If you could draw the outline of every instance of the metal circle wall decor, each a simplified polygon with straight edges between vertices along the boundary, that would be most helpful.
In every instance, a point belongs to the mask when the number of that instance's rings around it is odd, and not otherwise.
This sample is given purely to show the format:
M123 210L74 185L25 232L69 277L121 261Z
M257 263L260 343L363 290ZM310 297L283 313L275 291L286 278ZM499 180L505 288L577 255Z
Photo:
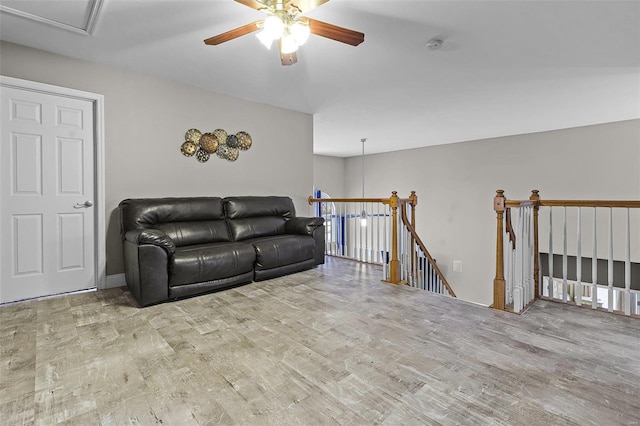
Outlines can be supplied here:
M206 151L200 148L200 149L197 150L196 155L197 160L202 163L207 162L210 158L210 154Z
M233 134L230 134L227 136L226 143L229 147L235 148L238 148L238 144L239 142L237 136Z
M227 154L225 158L226 159L231 162L236 161L239 157L239 149L234 147L229 147L228 153Z
M198 148L196 144L194 142L187 140L181 146L181 152L184 156L189 157L193 156L196 152Z
M223 144L226 143L227 136L227 132L225 130L221 129L217 129L213 131L213 134L218 138L219 142Z
M244 131L241 131L236 134L236 136L238 140L238 148L241 150L247 150L251 147L252 143L252 141L251 137L248 133Z
M195 144L199 144L202 134L199 130L194 128L195 129L190 129L186 132L185 136L185 140L188 141L194 142Z
M200 139L200 145L202 149L209 153L215 153L219 145L219 141L217 137L212 133L204 133Z
M231 149L228 145L224 144L221 144L218 149L216 154L219 158L229 160L229 154Z
M245 131L240 131L235 134L228 133L223 129L218 128L211 132L202 132L195 128L188 130L185 134L185 140L181 146L181 153L188 158L194 156L201 163L207 162L210 158L212 154L216 154L217 157L232 162L238 160L240 154L240 150L247 151L252 145L252 137Z

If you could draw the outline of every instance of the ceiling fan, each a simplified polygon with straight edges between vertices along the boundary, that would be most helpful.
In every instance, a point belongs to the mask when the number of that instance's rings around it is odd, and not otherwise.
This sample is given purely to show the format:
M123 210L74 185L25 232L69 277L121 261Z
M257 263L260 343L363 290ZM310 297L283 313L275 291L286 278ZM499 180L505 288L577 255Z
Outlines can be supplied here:
M310 34L313 34L351 45L356 46L364 41L364 34L359 32L302 16L313 9L329 1L330 0L233 0L251 8L265 12L269 16L263 20L259 20L204 40L206 45L217 45L261 29L257 36L266 47L270 48L274 41L278 42L281 61L282 65L291 65L297 62L297 49L306 41Z

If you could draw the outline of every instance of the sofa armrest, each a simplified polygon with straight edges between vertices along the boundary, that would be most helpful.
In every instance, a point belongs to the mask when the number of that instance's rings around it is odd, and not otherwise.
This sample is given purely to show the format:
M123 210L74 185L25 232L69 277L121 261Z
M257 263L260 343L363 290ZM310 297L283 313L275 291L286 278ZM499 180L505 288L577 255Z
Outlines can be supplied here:
M136 230L130 231L125 234L125 241L140 245L147 244L157 246L162 248L166 251L168 256L172 256L176 250L175 242L167 235L161 231L154 229L144 229L142 230Z
M309 235L313 235L314 230L324 224L324 218L318 217L295 217L287 221L285 225L285 232L289 234Z

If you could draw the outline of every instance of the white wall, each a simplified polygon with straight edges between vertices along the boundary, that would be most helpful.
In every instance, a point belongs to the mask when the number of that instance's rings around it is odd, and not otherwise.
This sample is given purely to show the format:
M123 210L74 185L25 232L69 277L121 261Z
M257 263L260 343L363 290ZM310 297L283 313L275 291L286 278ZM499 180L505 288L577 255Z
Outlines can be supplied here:
M495 235L496 221L492 203L496 189L504 189L507 197L513 199L524 199L529 197L531 189L539 189L543 199L640 199L640 119L585 127L476 141L366 156L366 197L387 197L394 189L403 197L407 197L411 190L416 190L419 197L417 211L417 231L445 274L460 298L484 304L492 304L492 283L495 273ZM361 157L345 158L346 197L359 197L361 193ZM464 272L452 272L452 260L462 260Z
M122 199L134 197L259 195L287 195L292 197L300 214L305 216L309 211L307 199L313 190L312 115L305 114L227 96L184 85L37 50L2 41L0 48L0 74L13 77L103 94L105 98L105 113L106 203L104 207L107 220L107 274L123 273L122 246L119 234L119 222L113 211ZM249 132L253 139L253 147L233 163L213 157L206 163L182 156L179 150L186 131L191 128L209 131L221 128L233 133L243 130Z
M334 198L341 198L345 196L345 162L344 158L314 155L313 159L314 167L313 183L315 189L320 189Z

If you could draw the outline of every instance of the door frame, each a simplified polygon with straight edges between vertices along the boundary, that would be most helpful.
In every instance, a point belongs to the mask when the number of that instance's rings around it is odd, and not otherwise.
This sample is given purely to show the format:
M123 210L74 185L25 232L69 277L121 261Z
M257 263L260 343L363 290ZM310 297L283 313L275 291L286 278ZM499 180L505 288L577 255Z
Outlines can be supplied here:
M106 288L106 242L105 203L104 128L104 96L99 94L17 78L0 75L0 86L5 87L82 100L91 102L93 106L94 130L94 209L94 237L95 268L94 272L95 284L98 289ZM6 201L0 199L0 204Z

